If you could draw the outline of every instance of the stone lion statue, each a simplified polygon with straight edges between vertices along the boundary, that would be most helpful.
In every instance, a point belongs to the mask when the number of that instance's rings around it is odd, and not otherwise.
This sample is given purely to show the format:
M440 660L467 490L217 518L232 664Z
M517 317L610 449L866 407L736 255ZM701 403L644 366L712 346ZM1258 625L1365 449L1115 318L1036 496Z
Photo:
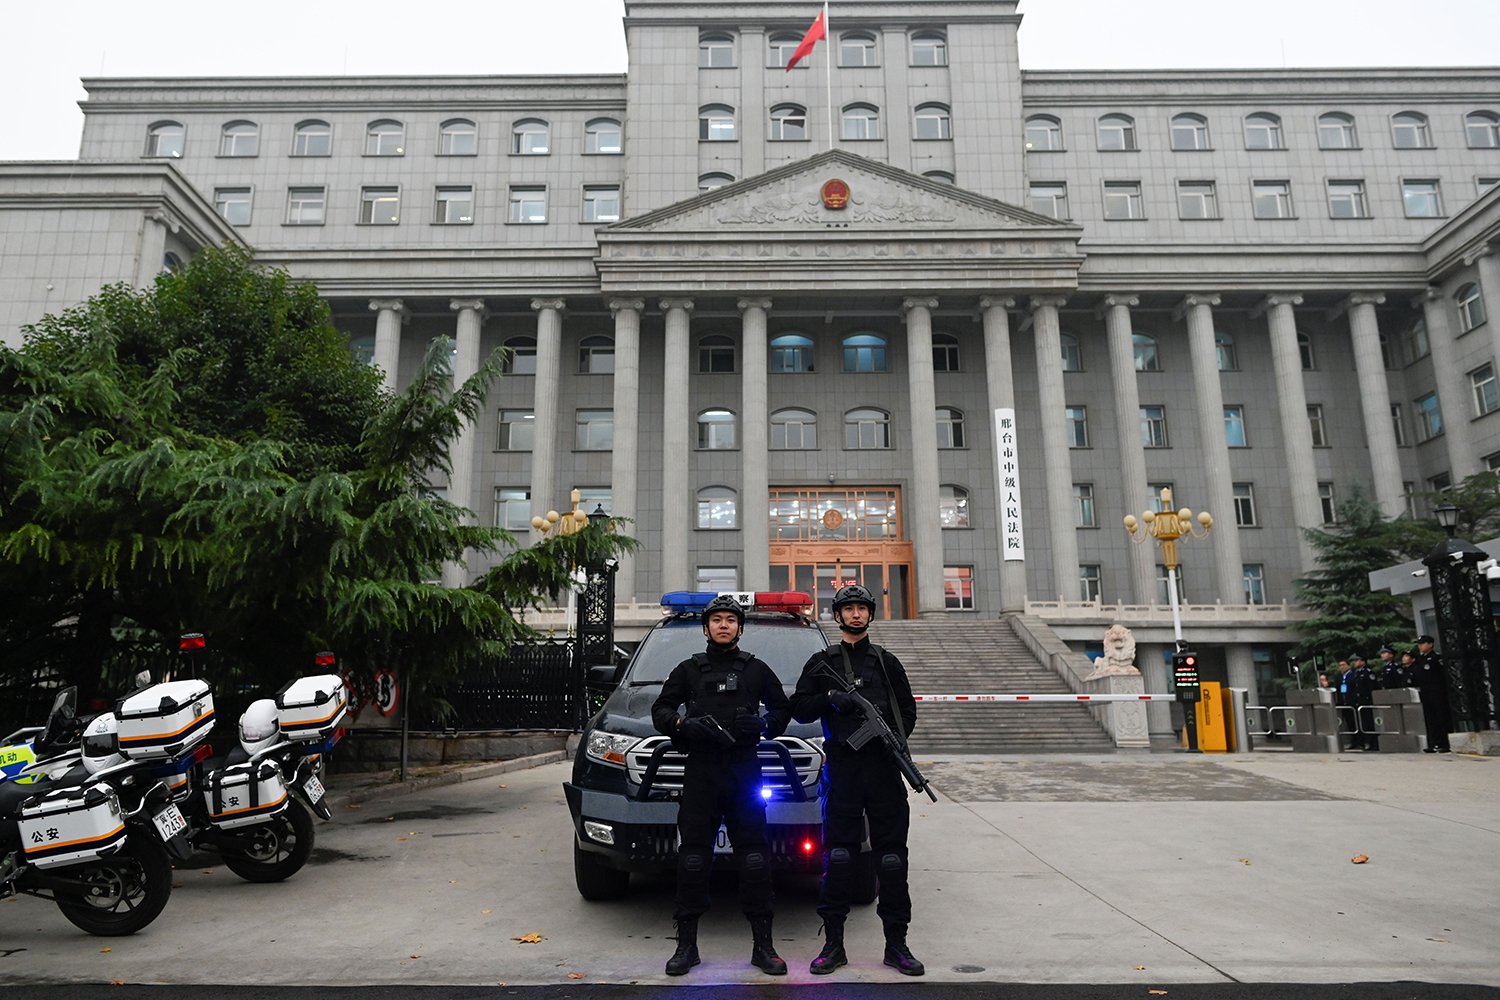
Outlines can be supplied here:
M1112 625L1105 631L1103 639L1104 651L1103 657L1096 661L1096 668L1086 679L1093 679L1108 676L1130 676L1140 674L1134 663L1136 644L1133 635L1129 629L1117 623Z

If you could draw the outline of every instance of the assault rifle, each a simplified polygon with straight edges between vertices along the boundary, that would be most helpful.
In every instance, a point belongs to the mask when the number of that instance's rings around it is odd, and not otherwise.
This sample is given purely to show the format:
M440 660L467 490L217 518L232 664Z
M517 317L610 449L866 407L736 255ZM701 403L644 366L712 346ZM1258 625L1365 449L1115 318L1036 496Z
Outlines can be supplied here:
M858 750L874 739L879 738L890 752L903 776L913 790L925 792L933 802L937 802L936 796L925 777L920 772L912 758L904 738L891 727L873 704L843 677L826 667L824 672L831 676L843 691L850 695L864 716L864 723L845 740L853 750Z

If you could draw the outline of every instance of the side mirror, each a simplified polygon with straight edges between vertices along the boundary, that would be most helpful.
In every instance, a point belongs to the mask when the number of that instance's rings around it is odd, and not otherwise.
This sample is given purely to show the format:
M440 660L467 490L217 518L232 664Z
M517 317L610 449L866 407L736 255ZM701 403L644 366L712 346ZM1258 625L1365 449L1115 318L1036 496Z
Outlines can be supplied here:
M601 690L612 691L617 687L616 676L617 667L610 664L600 664L588 667L586 676L588 687Z

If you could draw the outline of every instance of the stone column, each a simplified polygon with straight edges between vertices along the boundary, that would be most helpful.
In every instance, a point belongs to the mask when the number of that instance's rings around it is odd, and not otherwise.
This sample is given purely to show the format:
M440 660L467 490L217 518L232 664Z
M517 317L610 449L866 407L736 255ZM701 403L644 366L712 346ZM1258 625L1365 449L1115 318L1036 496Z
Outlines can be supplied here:
M1052 586L1044 593L1062 600L1078 600L1078 546L1073 514L1071 457L1066 432L1066 398L1063 385L1058 310L1067 299L1059 296L1032 296L1029 305L1032 314L1041 421L1049 544L1052 560Z
M767 315L772 301L763 298L739 300L738 306L742 314L742 329L741 478L742 486L739 509L743 554L742 591L769 590L768 352Z
M1379 340L1379 329L1375 306L1385 302L1384 294L1359 293L1350 295L1341 306L1347 310L1355 360L1357 380L1370 458L1374 494L1381 511L1389 517L1399 516L1405 509L1401 472L1392 420L1389 388Z
M1471 391L1466 375L1459 367L1453 329L1449 319L1449 299L1440 287L1429 287L1413 301L1413 306L1422 308L1428 336L1432 365L1443 421L1445 443L1451 477L1455 484L1479 470L1479 464L1471 446Z
M367 308L377 313L373 365L383 373L385 389L395 391L399 363L401 326L410 318L401 298L371 299Z
M1174 495L1174 503L1196 509L1209 509L1215 519L1212 537L1216 564L1214 598L1225 603L1244 604L1243 570L1240 540L1234 516L1232 480L1225 429L1223 403L1212 309L1221 301L1217 295L1189 294L1179 306L1177 311L1186 317L1192 370L1207 495L1198 499Z
M1316 568L1316 553L1304 534L1307 529L1321 529L1322 511L1317 489L1317 481L1302 364L1295 319L1294 307L1304 301L1300 295L1273 294L1266 297L1256 309L1265 313L1268 325L1286 471L1286 483L1292 498L1293 528L1298 540L1300 569L1305 572Z
M156 209L145 212L142 219L137 250L135 285L143 289L152 287L156 278L164 270L166 251L166 238L169 231L175 233L181 229L180 224L164 210Z
M455 299L450 301L450 309L457 313L455 337L456 351L452 374L452 384L456 390L478 370L481 329L486 312L483 299ZM451 502L470 511L469 523L473 523L475 510L474 485L475 450L477 434L473 422L467 421L451 446L448 498ZM442 573L444 586L459 587L466 585L470 575L467 566L461 563L445 563Z
M607 301L614 319L614 369L613 396L614 444L611 456L611 479L612 515L637 520L638 503L639 427L640 321L645 302L639 298L618 298ZM624 552L617 556L618 566L615 581L617 603L636 600L636 566L634 553ZM638 537L638 525L634 524L624 530Z
M1013 298L996 296L981 298L979 304L982 313L985 349L985 367L990 413L989 425L993 433L998 433L993 412L1001 409L1016 410L1008 310L1016 305ZM996 467L996 497L995 504L997 552L999 558L1000 609L1002 613L1020 613L1024 611L1026 596L1026 565L1024 560L1004 560L1003 541L1000 536L1005 483L999 464L1000 441L996 440L994 448Z
M906 505L907 520L914 546L918 616L939 617L946 613L943 583L944 551L940 516L935 387L932 352L931 310L937 307L937 299L912 297L903 300L902 308L907 330L907 355L909 403L912 425L912 477Z
M1169 693L1169 672L1165 658L1174 647L1170 644L1140 644L1137 649L1136 666L1141 671L1146 693L1159 694ZM1171 702L1162 701L1147 702L1148 730L1153 736L1169 738L1173 735Z
M1247 703L1254 703L1257 690L1255 679L1253 653L1251 645L1245 642L1237 642L1225 645L1227 682L1229 687L1233 687L1246 689L1248 693Z
M691 589L693 578L689 570L688 540L693 534L695 523L691 518L689 467L691 455L689 396L690 318L694 300L685 298L663 298L660 304L665 314L665 326L662 445L664 458L662 467L661 576L658 589L663 592Z
M1500 372L1500 247L1489 243L1480 246L1464 257L1465 265L1476 266L1484 309L1497 372Z
M1139 304L1138 296L1110 293L1104 297L1101 307L1106 327L1117 431L1117 444L1121 465L1125 504L1121 520L1127 512L1139 516L1151 501L1140 431L1140 405L1135 360L1131 308ZM1138 604L1154 604L1156 599L1155 545L1149 542L1128 546L1128 600Z
M537 347L533 402L534 424L534 438L532 455L531 506L534 515L543 514L550 509L564 510L567 506L566 498L557 492L556 471L560 436L558 403L560 391L561 347L561 329L565 300L560 298L536 298L531 300L531 308L537 312Z

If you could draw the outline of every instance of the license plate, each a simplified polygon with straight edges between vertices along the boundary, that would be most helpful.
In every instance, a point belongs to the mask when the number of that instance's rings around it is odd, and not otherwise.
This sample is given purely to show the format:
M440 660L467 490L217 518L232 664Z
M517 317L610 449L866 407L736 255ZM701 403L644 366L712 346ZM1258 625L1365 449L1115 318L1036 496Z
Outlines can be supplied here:
M303 788L311 802L315 804L322 800L325 794L324 787L315 775L309 775L303 784Z
M180 810L174 805L169 805L153 815L153 821L160 835L164 841L169 840L174 836L187 830L187 824Z
M721 824L715 835L713 847L713 854L733 854L733 848L726 827ZM677 838L677 849L681 849L681 837L679 832Z

